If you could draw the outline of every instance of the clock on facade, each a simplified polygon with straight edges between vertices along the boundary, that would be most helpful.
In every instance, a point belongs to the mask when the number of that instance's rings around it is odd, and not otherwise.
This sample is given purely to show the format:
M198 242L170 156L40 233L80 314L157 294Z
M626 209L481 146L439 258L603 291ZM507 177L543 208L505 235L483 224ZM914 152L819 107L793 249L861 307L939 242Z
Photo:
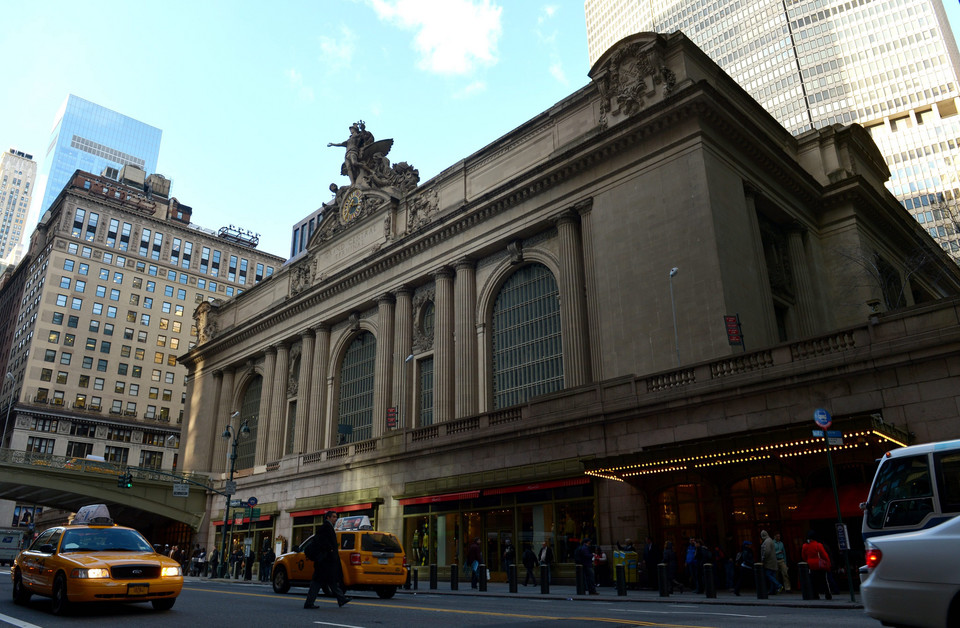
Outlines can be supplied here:
M351 190L344 199L341 210L341 218L343 223L348 223L354 219L360 213L361 205L361 193L357 190Z

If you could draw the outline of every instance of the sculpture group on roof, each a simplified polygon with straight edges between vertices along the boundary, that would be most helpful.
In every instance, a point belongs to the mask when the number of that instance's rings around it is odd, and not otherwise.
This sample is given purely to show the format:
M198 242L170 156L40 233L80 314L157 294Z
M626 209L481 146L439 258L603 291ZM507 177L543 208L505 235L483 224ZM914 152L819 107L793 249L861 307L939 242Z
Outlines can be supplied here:
M341 143L328 143L328 147L345 147L345 157L340 173L350 179L350 187L361 189L379 189L387 191L394 187L397 196L401 196L410 190L415 188L419 182L419 172L405 161L391 165L387 156L393 144L393 139L375 140L373 134L366 129L364 122L361 120L349 126L350 136Z

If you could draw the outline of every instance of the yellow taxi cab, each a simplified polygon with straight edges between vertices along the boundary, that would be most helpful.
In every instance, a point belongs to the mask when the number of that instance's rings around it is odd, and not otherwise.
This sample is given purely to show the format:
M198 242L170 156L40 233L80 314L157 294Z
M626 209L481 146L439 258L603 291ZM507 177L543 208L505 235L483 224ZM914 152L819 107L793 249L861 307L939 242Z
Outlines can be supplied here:
M81 507L69 525L50 528L42 532L32 544L18 555L11 570L14 603L26 604L33 594L52 598L54 614L66 614L73 604L84 602L118 602L125 603L150 601L156 610L167 610L172 608L183 586L183 578L180 565L172 559L156 553L144 537L134 529L115 525L105 504Z
M400 540L393 534L374 530L367 516L339 517L335 528L340 549L339 554L343 576L342 589L347 590L374 591L381 599L388 599L394 596L398 587L403 586L407 577L407 561ZM313 573L314 565L305 555L303 550L315 539L311 536L290 552L280 555L276 560L272 569L273 590L281 595L288 592L291 586L308 586Z

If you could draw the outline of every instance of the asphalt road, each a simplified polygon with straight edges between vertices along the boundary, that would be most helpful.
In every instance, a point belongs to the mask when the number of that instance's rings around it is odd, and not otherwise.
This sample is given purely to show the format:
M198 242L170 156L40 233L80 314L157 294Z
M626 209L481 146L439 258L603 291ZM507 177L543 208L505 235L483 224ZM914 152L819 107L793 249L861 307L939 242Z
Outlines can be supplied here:
M287 626L373 627L378 626L545 626L563 622L612 626L645 626L715 628L789 627L848 628L877 628L879 623L867 617L859 606L835 598L835 602L803 602L797 594L777 596L766 601L723 594L715 601L687 593L660 600L654 592L632 592L626 597L618 597L614 589L601 589L601 596L576 596L572 588L555 587L550 595L541 595L537 587L521 588L517 594L509 594L506 585L491 583L488 593L471 592L469 585L457 592L446 590L401 591L391 600L379 600L374 593L355 593L351 604L339 609L333 599L319 598L317 610L303 610L305 589L293 588L289 594L277 595L265 584L190 578L171 612L155 612L149 604L83 606L68 618L53 617L47 599L34 597L26 607L12 604L9 568L0 568L0 626L56 628L63 626L178 626L182 628L233 628Z

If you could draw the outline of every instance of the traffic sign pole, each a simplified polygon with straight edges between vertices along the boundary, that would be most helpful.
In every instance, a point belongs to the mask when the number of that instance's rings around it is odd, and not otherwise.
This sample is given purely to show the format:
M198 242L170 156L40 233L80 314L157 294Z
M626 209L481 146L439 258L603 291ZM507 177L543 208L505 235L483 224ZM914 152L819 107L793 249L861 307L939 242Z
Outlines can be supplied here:
M839 500L838 489L830 449L830 435L827 430L832 424L832 418L826 410L821 408L814 411L814 422L822 428L824 442L828 464L829 474L833 492L837 514L837 531L845 530L843 522L842 512ZM844 557L845 569L847 574L849 594L851 603L856 601L849 558L849 551L843 547L847 540L838 538L838 545Z

